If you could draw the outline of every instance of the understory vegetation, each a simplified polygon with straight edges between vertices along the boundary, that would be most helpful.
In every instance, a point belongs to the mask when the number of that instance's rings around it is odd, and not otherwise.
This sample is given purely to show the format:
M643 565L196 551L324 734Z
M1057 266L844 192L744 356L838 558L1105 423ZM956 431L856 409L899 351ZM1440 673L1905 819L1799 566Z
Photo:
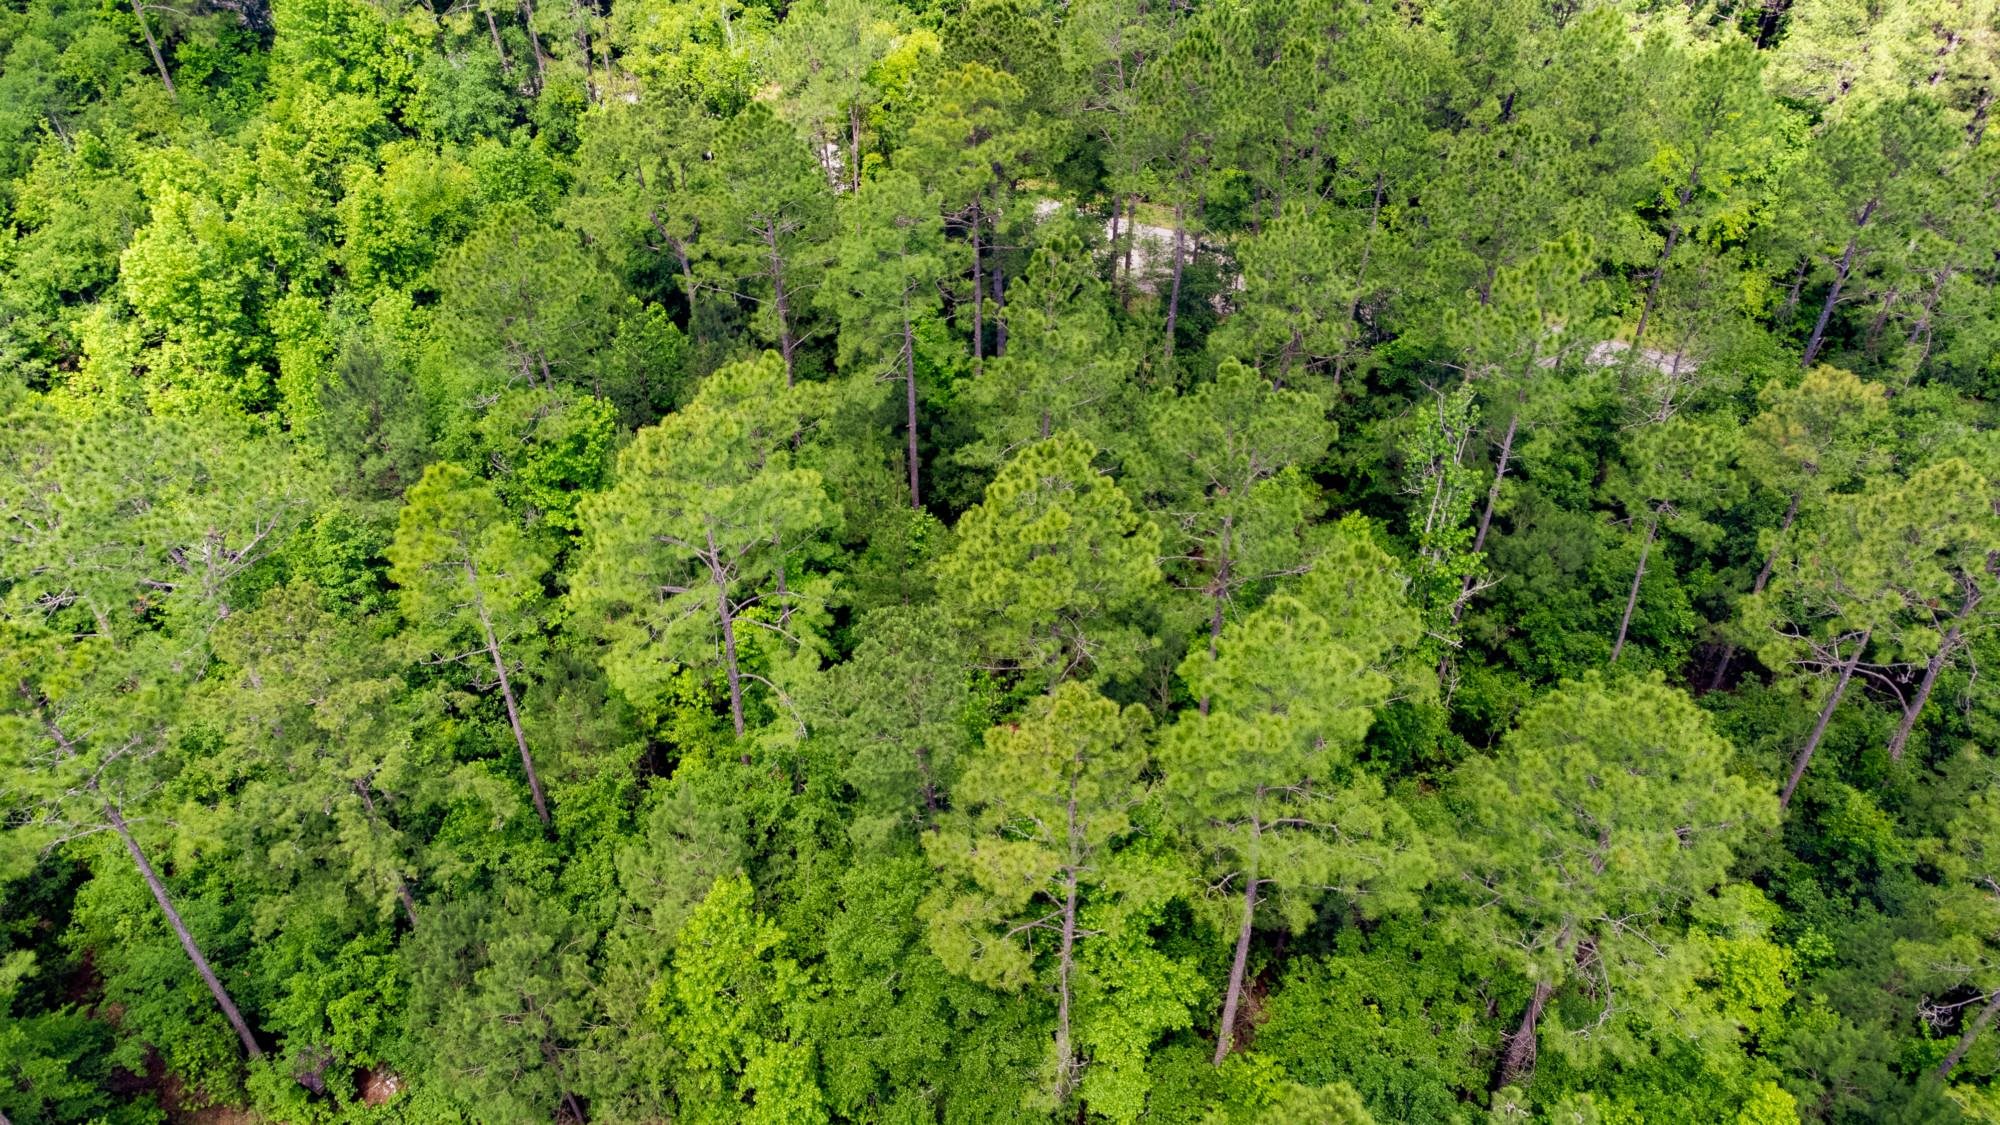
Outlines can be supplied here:
M2000 1122L2000 546L2000 130L2000 7L1983 0L192 0L4 0L0 42L0 1122L769 1123Z

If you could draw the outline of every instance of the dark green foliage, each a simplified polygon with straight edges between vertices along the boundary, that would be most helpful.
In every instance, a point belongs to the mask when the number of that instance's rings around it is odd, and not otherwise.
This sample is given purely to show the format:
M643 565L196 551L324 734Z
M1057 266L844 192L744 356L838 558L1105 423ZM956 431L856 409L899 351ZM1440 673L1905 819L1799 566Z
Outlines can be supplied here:
M1990 3L1485 0L489 0L456 6L371 0L12 0L0 22L0 1125L185 1121L786 1125L1979 1122L2000 1116L2000 439L2000 133L1991 126L2000 50Z

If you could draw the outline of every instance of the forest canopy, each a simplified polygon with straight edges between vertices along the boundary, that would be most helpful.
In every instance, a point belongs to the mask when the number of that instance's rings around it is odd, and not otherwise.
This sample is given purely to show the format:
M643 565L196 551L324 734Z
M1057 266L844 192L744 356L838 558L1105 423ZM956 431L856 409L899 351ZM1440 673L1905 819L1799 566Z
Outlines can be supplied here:
M2000 692L2000 367L2000 2L1967 0L0 0L0 1123L961 1123L2000 1122Z

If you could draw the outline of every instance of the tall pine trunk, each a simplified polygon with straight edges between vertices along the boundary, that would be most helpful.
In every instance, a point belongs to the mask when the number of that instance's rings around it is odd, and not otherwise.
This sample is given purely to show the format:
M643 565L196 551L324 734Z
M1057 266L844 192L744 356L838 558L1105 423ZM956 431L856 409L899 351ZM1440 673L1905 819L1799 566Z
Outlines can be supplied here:
M536 93L538 94L546 88L546 58L541 46L539 36L532 23L533 11L530 0L521 0L520 8L524 29L529 40L536 68Z
M975 203L972 210L970 233L973 273L973 329L974 375L982 374L985 355L983 306L984 302L984 276L981 247L981 214L979 206Z
M1224 1003L1218 1026L1216 1047L1212 1062L1218 1066L1225 1060L1233 1045L1234 1029L1246 976L1248 954L1252 936L1259 882L1254 855L1259 827L1253 823L1253 859L1245 875L1245 886L1238 932Z
M1969 1050L1979 1035L2000 1010L2000 988L1996 988L1976 1016L1966 1028L1957 1043L1941 1063L1937 1071L1940 1080L1948 1080L1951 1073Z
M1177 326L1177 317L1182 287L1185 262L1184 244L1185 240L1184 206L1177 203L1175 210L1173 265L1170 295L1167 307L1166 328L1163 358L1163 369L1170 369L1172 364Z
M903 320L903 349L905 363L906 450L911 507L921 511L920 475L917 426L918 422L918 401L915 380L913 330L905 301Z
M474 607L480 623L486 650L490 656L502 694L511 729L515 738L535 809L542 824L547 827L551 822L545 795L525 735L516 698L512 690L505 663L490 617L479 592L477 571L469 561L465 567L474 592Z
M1955 619L1941 641L1939 649L1928 662L1916 696L1909 703L1888 748L1892 760L1900 761L1915 725L1933 690L1943 667L1951 658L1961 641L1965 623L1978 604L1979 594L1968 592Z
M1058 955L1059 1008L1056 1035L1056 1049L1058 1070L1057 1087L1058 1097L1066 1096L1072 1081L1075 1069L1072 1029L1072 976L1078 927L1077 917L1079 894L1077 871L1073 865L1067 874ZM1072 796L1070 815L1075 816L1075 800Z
M1794 766L1780 794L1780 809L1786 809L1806 771L1819 743L1822 739L1872 635L1872 627L1863 632L1849 658L1843 665L1834 687L1822 708L1807 741L1796 758Z
M1835 278L1812 330L1802 356L1802 366L1810 368L1822 347L1831 316L1846 282L1851 274L1860 236L1860 231L1865 228L1877 205L1877 201L1871 199L1864 207L1857 223L1856 232L1850 239L1837 267Z
M745 732L741 675L728 578L722 566L722 556L711 528L707 533L707 563L717 591L719 624L722 636L725 660L725 669L733 728L739 739Z
M1473 555L1483 551L1497 503L1498 495L1508 470L1512 446L1517 433L1518 415L1518 410L1510 418L1500 446L1495 472L1471 549ZM1457 625L1472 594L1473 578L1469 575L1462 579L1460 592L1454 600L1449 617L1451 624Z
M145 15L144 8L140 0L131 0L131 6L140 27L145 42L168 94L177 98L177 92L162 54Z
M1634 614L1651 547L1656 536L1660 511L1656 508L1650 516L1642 549L1628 593L1628 597L1609 662L1615 665L1621 654L1627 638L1630 623Z
M106 801L101 808L106 822L119 837L185 952L252 1059L262 1059L263 1052L236 1005L208 962L172 901L165 887L118 809L113 803Z
M490 9L484 9L483 14L490 33L492 42L495 48L501 73L505 76L511 74L511 61L506 52L497 24Z
M783 261L779 251L775 220L765 225L765 240L769 251L768 268L774 291L773 302L779 328L781 357L784 363L787 387L795 386L795 352L798 345L791 328L789 295L785 285Z
M1525 1075L1531 1075L1536 1061L1539 1020L1553 991L1553 985L1537 982L1517 1031L1511 1036L1497 1073L1496 1086L1503 1087L1515 1084Z

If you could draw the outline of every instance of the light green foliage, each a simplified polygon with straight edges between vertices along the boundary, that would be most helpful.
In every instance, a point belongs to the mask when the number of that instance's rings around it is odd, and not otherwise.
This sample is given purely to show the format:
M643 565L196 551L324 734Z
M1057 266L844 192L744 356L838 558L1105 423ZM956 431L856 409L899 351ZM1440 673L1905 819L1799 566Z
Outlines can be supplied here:
M785 559L834 525L836 514L815 472L792 464L791 439L811 420L804 389L786 387L779 357L767 352L762 359L729 366L709 377L688 407L640 433L619 455L615 483L580 506L587 541L572 594L574 606L612 643L605 666L613 684L642 707L658 704L678 665L725 673L735 686L747 632L781 629L781 614L812 597L817 588L805 573L785 574Z
M667 1023L667 1035L683 1054L683 1080L677 1093L686 1120L746 1121L771 1124L826 1122L820 1091L811 1074L811 1051L785 1042L787 1011L802 998L805 984L798 965L775 951L785 935L753 909L749 881L738 875L720 878L681 928L676 944L670 990L655 999Z
M955 810L925 842L925 851L944 878L922 907L932 949L947 968L998 989L1017 991L1033 981L1053 984L1059 998L1055 1048L1048 1070L1051 1092L1059 1100L1072 1088L1080 1069L1072 1014L1078 977L1093 965L1076 947L1109 934L1130 944L1143 930L1147 906L1162 898L1162 871L1135 852L1121 855L1117 846L1135 831L1133 811L1144 799L1145 736L1151 717L1139 706L1121 707L1073 681L1033 704L1021 722L989 730L982 751L971 753L952 793ZM1129 953L1153 969L1097 980L1095 991L1118 1010L1129 1031L1149 1039L1186 1018L1185 971L1138 943ZM1133 1043L1121 1043L1102 1015L1088 1040L1103 1043L1128 1069L1142 1062Z
M960 518L954 550L939 562L938 577L956 620L966 629L982 660L1044 682L1080 676L1102 678L1130 671L1147 643L1133 621L1160 589L1159 529L1141 516L1119 485L1091 465L1097 451L1086 440L1061 432L1014 455L988 488L983 502Z
M454 659L466 652L482 652L489 645L510 646L532 630L541 601L541 578L549 562L534 551L515 520L504 511L491 486L455 464L438 461L410 491L398 517L396 537L388 549L389 576L399 589L402 613L428 655Z
M1595 677L1561 687L1526 709L1496 758L1473 758L1460 770L1452 801L1460 816L1460 838L1446 862L1460 877L1464 905L1453 914L1454 925L1509 970L1550 991L1581 981L1586 995L1554 1005L1524 1022L1522 1034L1566 1052L1600 1040L1581 1041L1567 1032L1598 1020L1610 1042L1630 1032L1621 1013L1648 1008L1605 1009L1612 994L1658 1002L1671 996L1691 954L1683 936L1689 907L1724 883L1736 849L1751 830L1773 823L1774 803L1764 790L1729 772L1731 748L1685 695L1654 678L1607 683Z
M1213 654L1197 651L1180 668L1191 691L1211 705L1207 714L1186 713L1163 734L1159 754L1169 808L1186 824L1204 856L1204 867L1222 894L1217 914L1234 924L1237 897L1252 905L1269 893L1277 920L1295 930L1306 927L1323 898L1337 895L1366 916L1378 917L1404 907L1431 865L1406 813L1384 793L1380 780L1358 769L1356 757L1376 708L1388 701L1391 679L1370 665L1382 655L1349 643L1332 621L1298 598L1280 593L1242 621L1226 626Z
M1857 478L1877 467L1885 452L1879 445L1880 429L1888 414L1883 389L1838 368L1820 365L1808 372L1796 386L1769 384L1760 395L1763 408L1746 426L1743 456L1759 484L1788 497L1799 496L1801 507L1810 512L1830 494L1843 491Z

